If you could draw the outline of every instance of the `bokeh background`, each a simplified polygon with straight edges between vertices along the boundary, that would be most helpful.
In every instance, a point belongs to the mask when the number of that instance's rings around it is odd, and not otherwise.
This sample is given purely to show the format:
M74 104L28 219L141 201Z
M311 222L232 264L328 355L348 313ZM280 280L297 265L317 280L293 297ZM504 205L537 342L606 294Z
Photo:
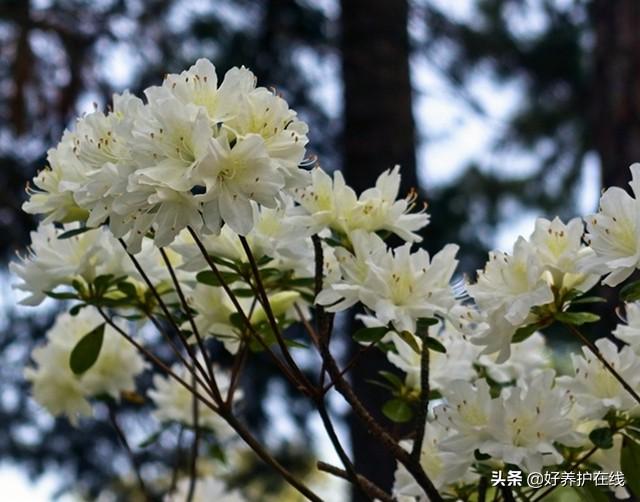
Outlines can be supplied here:
M462 245L460 272L473 273L489 248L509 249L517 233L530 234L536 215L569 217L594 211L601 186L626 185L628 166L640 157L640 1L628 0L136 0L0 0L0 472L1 500L11 502L48 500L69 490L92 498L105 486L116 499L127 500L127 488L116 480L129 469L113 432L96 409L97 420L87 420L79 430L48 416L31 401L21 374L32 347L42 338L56 311L49 303L36 310L17 307L6 264L26 243L36 221L20 211L26 181L44 164L46 154L77 115L107 106L111 94L128 88L135 92L160 81L165 73L182 71L200 57L210 58L221 72L236 64L251 67L261 84L275 87L310 125L311 150L326 170L341 169L357 191L370 186L381 171L401 163L404 191L416 186L428 204L433 221L425 231L424 246L433 252L449 241ZM304 470L313 445L318 452L325 448L309 406L258 357L244 382L247 421L278 450L285 462ZM332 406L360 470L386 486L391 482L394 467L383 451L377 451L338 400ZM186 462L175 448L175 435L170 431L152 448L136 448L136 455L149 473L166 462ZM374 410L386 398L366 381L387 363L372 356L351 374L356 389ZM278 500L279 484L257 463L240 475L239 483L262 479L265 496ZM130 431L147 432L158 426L139 418L141 405L125 405L123 420ZM334 500L350 500L344 489ZM343 341L344 358L352 348Z

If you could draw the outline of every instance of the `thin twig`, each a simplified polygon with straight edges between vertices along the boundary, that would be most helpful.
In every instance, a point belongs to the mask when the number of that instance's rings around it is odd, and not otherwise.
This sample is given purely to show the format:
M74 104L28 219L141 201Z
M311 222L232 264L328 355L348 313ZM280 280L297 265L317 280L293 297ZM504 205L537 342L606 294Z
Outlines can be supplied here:
M368 479L361 475L358 475L359 482L361 483L366 494L373 499L378 499L384 502L394 502L393 498L383 490ZM327 463L318 460L317 465L318 469L348 481L351 479L346 471Z
M239 420L225 409L221 411L221 415L238 434L252 449L262 460L273 468L290 484L310 500L314 502L323 502L321 498L317 495L303 483L299 480L283 466L265 449Z
M278 326L277 321L271 307L268 296L261 278L257 263L249 245L245 237L240 235L239 238L250 265L258 293L260 302L264 310L270 326L286 362L304 386L312 392L314 388L300 369L290 353Z
M108 413L109 419L123 447L126 452L136 476L140 489L146 499L150 501L154 499L149 492L142 477L140 466L128 442L124 433L117 420L116 412L113 404L108 404Z
M189 487L186 502L192 502L194 497L197 478L197 463L199 443L199 418L198 401L194 396L192 404L192 413L194 437L193 438L192 451L190 469ZM192 383L195 388L195 378Z
M109 325L119 333L131 344L163 372L173 378L192 393L197 396L199 400L212 410L217 413L218 409L213 403L197 392L197 389L193 387L174 372L174 371L151 352L140 344L108 317L100 307L97 307L98 311L108 325Z
M420 462L422 448L426 427L427 419L430 388L429 383L429 349L426 342L428 334L421 333L422 344L421 349L421 364L420 368L421 384L419 407L416 419L416 437L413 444L411 455L415 462Z
M175 491L177 484L179 468L180 468L181 447L182 437L184 433L184 426L181 425L178 434L176 441L176 449L175 458L171 480L170 488L169 489L168 494L171 494Z
M605 367L618 381L640 405L640 396L613 367L604 357L595 344L586 338L575 326L566 323L566 326L572 334L578 338L583 344L587 346L590 350L602 363Z
M161 296L140 264L133 254L130 253L127 249L126 244L121 237L119 241L132 262L161 308L167 319L174 329L194 364L202 374L204 379L208 381L208 374L204 369L196 357L190 345L183 337L180 329ZM206 382L211 386L211 382Z
M191 227L187 227L194 240L205 260L216 277L221 286L229 298L245 326L251 334L267 352L274 362L283 373L293 384L297 388L301 388L300 382L296 379L287 366L283 364L264 341L261 336L254 328L239 302L220 272L218 268L209 255L204 245L201 241L196 233ZM306 389L302 386L302 390L306 393Z
M201 335L194 320L193 315L181 287L174 270L164 248L160 248L160 252L173 282L181 304L187 316L197 342L199 349L203 356L214 399L219 406L223 403L223 399L219 390L213 370L213 365L205 346Z

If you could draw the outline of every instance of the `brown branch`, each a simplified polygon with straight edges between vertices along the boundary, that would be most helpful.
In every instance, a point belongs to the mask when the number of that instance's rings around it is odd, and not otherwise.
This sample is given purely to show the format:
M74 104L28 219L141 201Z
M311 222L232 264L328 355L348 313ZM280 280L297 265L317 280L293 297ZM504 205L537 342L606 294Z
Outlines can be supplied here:
M383 490L365 477L361 475L357 475L359 481L363 487L363 489L368 496L373 499L378 499L384 502L394 502L393 498ZM331 474L348 481L351 479L347 472L333 465L318 460L317 464L317 468L322 471Z
M421 349L421 366L420 370L421 382L421 388L418 413L416 419L416 437L413 444L411 455L415 462L420 462L422 448L426 427L427 419L430 388L429 383L429 350L426 341L429 332L421 333L422 344Z

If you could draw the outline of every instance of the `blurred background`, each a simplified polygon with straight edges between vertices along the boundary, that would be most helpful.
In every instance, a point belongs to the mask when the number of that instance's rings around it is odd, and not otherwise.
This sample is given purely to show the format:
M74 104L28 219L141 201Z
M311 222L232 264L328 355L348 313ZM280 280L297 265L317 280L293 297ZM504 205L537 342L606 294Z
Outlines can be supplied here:
M30 400L21 374L33 346L41 340L56 311L49 303L36 310L17 307L6 266L16 250L23 249L36 222L20 210L26 181L44 164L47 149L55 145L75 116L106 106L112 93L159 83L165 73L184 70L200 57L210 58L221 73L233 65L246 65L256 73L260 84L275 87L310 125L310 149L326 170L341 169L358 192L370 186L381 171L401 163L404 191L417 186L433 217L425 232L424 247L433 252L449 241L462 245L461 274L482 266L488 248L509 250L516 234L530 234L536 215L567 218L595 210L601 186L626 185L629 164L640 159L640 5L637 0L201 0L0 0L0 390L0 484L5 502L49 500L70 490L94 499L103 487L116 499L127 500L127 488L116 480L128 469L114 432L102 420L87 420L76 430L65 420L53 420ZM310 407L258 357L243 384L247 396L246 418L258 435L267 436L286 463L304 470L313 443L318 451L326 451ZM394 467L387 455L375 449L338 399L333 407L360 470L383 486L391 484ZM367 382L386 364L382 356L365 360L352 371L352 384L373 410L387 398ZM153 447L136 447L137 458L149 472L166 462L183 462L170 433ZM281 486L257 463L239 481L263 479L264 492L276 498ZM157 426L136 418L141 405L128 404L123 419L130 430L148 432ZM332 500L350 500L345 489ZM351 349L346 341L342 345L345 359Z

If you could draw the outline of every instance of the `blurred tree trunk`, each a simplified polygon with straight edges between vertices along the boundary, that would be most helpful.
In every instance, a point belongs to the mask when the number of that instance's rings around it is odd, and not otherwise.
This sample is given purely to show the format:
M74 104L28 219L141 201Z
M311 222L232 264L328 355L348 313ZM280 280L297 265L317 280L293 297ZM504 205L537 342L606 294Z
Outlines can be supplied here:
M593 93L593 107L592 128L594 135L594 142L600 158L603 187L616 186L627 188L630 178L629 165L640 160L640 2L636 0L594 0L591 6L592 23L595 35ZM610 306L619 303L618 294L619 288L614 289L600 286L598 294L607 298L608 302L602 305L598 312L604 322L597 328L612 331L619 320L616 314Z
M342 12L342 35L341 42L344 91L344 157L343 170L346 180L358 193L373 185L378 174L396 164L402 165L402 194L417 185L414 127L412 111L412 94L409 70L409 46L407 29L408 5L406 1L374 0L343 0L341 4ZM351 417L351 434L356 470L387 489L391 488L395 465L390 455L369 436L357 418ZM375 416L381 417L380 409L388 397L366 381L377 378L377 372L388 364L383 354L371 353L362 359L351 373L354 389ZM354 493L354 500L367 500Z
M602 165L602 179L604 187L616 185L626 187L629 180L629 165L640 160L640 2L636 0L594 0L592 7L593 23L596 38L595 43L594 114L595 141Z

